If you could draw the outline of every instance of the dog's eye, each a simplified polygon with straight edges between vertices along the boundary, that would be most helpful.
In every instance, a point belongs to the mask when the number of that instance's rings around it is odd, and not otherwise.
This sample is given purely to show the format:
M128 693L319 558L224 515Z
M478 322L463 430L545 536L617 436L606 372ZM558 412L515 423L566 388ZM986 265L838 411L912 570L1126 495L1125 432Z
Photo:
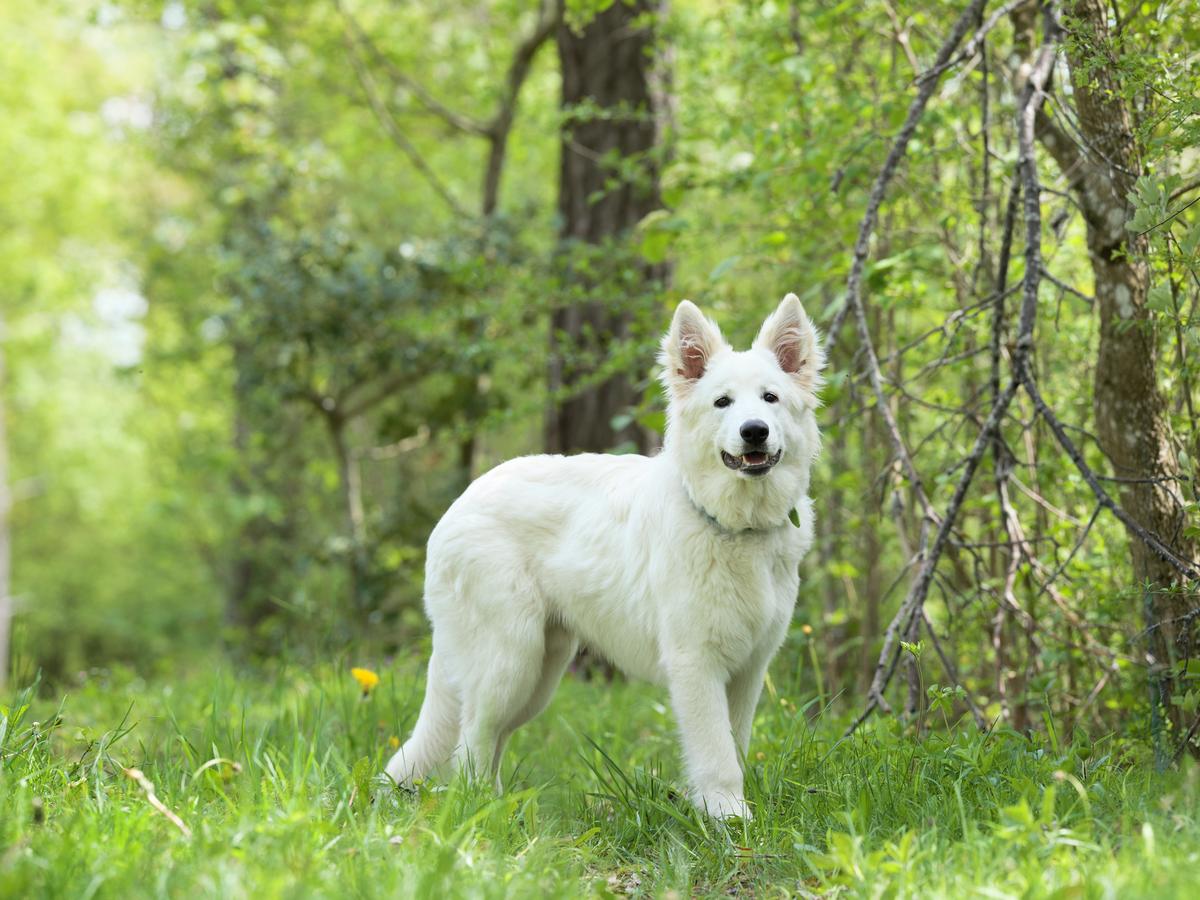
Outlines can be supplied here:
M766 392L763 396L763 400L768 403L777 403L779 399L777 395L771 392Z
M725 408L731 405L732 401L728 396L720 396L714 403L715 408Z

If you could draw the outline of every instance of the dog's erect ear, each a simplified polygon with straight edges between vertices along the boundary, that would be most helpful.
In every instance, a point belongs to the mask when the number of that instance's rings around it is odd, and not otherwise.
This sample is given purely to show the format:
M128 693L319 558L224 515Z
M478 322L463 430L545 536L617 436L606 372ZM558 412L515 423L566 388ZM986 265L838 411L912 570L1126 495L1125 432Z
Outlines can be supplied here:
M683 299L677 307L669 330L663 339L659 359L663 367L663 381L670 388L685 389L703 376L709 362L715 353L727 346L716 324L704 316L692 302Z
M824 360L817 333L796 295L789 292L783 299L774 313L766 319L754 344L755 348L767 350L774 355L783 371L795 377L803 389L814 392L820 385L820 375Z

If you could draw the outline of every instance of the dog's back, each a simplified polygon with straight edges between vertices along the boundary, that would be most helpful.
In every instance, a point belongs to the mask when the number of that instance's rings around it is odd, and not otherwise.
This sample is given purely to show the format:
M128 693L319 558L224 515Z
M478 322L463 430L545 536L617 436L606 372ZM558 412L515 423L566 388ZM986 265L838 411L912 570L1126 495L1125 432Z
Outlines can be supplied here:
M498 630L512 621L548 622L566 627L574 636L603 651L632 675L653 679L656 653L649 639L654 608L648 574L659 533L669 519L671 484L662 459L633 455L584 454L573 456L530 456L506 462L477 480L449 510L430 537L426 574L426 606L431 622L461 646L471 644L479 631L499 640Z

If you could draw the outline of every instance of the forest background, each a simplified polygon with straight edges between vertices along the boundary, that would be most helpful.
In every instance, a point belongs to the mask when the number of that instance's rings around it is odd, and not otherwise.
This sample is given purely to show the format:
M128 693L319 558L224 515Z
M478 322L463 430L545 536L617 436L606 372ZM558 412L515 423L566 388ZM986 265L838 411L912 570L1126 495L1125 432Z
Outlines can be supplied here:
M818 544L806 562L792 635L772 675L830 735L887 722L912 738L968 727L1067 746L1105 740L1112 764L1165 773L1200 747L1199 506L1200 244L1200 7L1195 3L850 3L603 0L403 3L374 0L13 1L0 15L0 679L35 705L82 691L138 696L220 672L251 680L360 666L415 678L429 642L420 603L424 541L440 514L469 481L505 458L531 452L653 452L665 424L653 353L676 300L694 299L741 345L785 292L797 292L830 344L821 459L814 481ZM412 720L406 706L358 740L369 753ZM63 758L90 752L59 734Z

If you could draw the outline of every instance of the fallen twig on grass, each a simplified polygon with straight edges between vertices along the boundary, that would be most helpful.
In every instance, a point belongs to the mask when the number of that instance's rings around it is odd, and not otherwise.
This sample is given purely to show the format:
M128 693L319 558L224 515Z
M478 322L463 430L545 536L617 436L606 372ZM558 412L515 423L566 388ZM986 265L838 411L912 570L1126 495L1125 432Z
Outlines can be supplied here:
M139 785L145 794L148 801L153 808L165 817L187 838L192 838L192 831L182 819L165 805L156 795L154 786L140 769L134 768L123 768L124 774Z

